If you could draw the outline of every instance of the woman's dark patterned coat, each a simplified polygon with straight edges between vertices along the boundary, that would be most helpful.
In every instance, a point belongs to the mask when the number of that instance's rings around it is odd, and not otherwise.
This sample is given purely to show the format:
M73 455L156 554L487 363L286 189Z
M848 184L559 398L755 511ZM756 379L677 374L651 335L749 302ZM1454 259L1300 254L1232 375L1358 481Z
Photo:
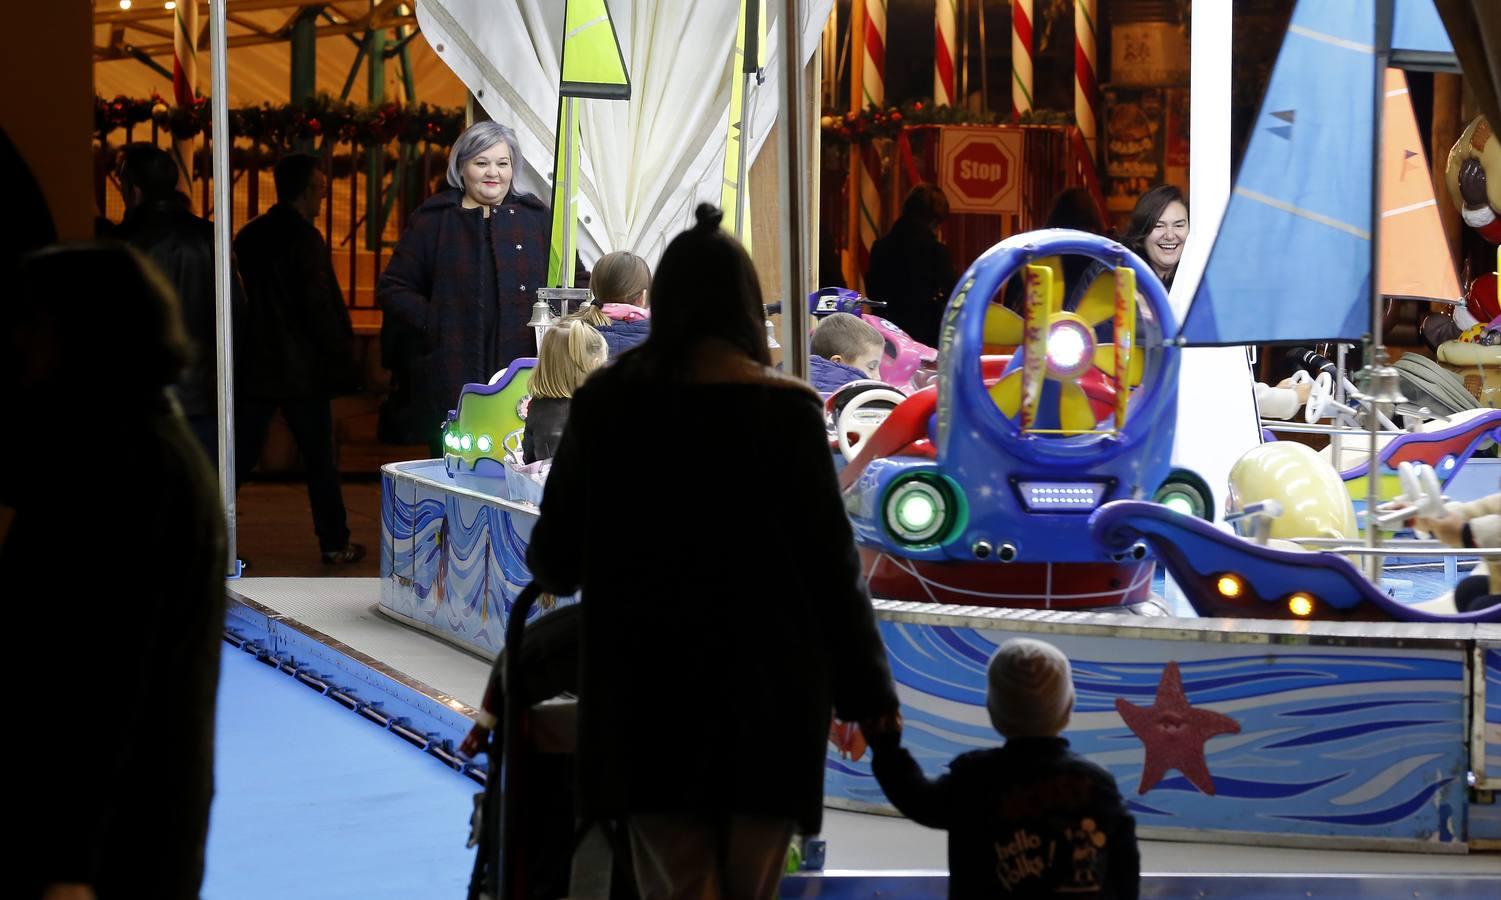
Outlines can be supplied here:
M536 288L546 286L550 211L536 195L512 192L486 217L482 208L462 208L462 192L454 188L433 196L412 213L409 224L377 286L377 299L386 316L421 335L418 355L410 363L411 391L408 418L426 439L436 433L465 383L484 382L518 356L536 356L535 332L527 327Z

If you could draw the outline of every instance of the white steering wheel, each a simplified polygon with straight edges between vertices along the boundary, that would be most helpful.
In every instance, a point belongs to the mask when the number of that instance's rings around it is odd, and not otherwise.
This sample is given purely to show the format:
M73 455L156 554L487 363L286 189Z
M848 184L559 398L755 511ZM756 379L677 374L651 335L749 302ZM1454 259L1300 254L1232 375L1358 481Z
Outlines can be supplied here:
M514 430L505 436L502 443L507 461L519 465L523 463L523 448L524 428Z
M1310 383L1309 395L1304 412L1305 421L1309 424L1314 424L1325 415L1325 408L1333 400L1333 380L1328 372L1320 372L1315 378L1306 371L1299 369L1292 378L1294 384Z
M1402 492L1396 499L1379 507L1378 524L1385 525L1402 522L1418 517L1437 518L1445 513L1445 504L1440 483L1433 468L1425 464L1405 461L1398 465L1398 477ZM1415 529L1415 534L1421 539L1429 536Z
M835 426L839 449L846 460L854 459L866 439L879 428L893 409L907 398L902 393L889 387L873 387L859 393L844 406L837 416Z

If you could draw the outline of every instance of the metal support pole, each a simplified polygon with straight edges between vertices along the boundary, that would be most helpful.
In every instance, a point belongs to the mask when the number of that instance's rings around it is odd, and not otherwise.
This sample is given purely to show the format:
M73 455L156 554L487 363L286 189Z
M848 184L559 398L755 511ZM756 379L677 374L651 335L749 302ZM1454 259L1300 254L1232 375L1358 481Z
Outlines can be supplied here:
M381 189L383 178L383 164L385 147L372 145L369 150L366 192L366 248L373 251L382 239L384 219L381 213L383 199ZM367 54L368 76L367 99L370 104L377 105L384 101L385 72L385 46L386 34L384 28L372 28L367 37Z
M232 186L229 163L232 146L228 124L226 0L211 0L209 25L211 74L212 177L215 200L213 218L216 307L218 414L218 468L226 520L228 576L237 576L239 568L237 556L235 451L234 447L233 348L231 245Z
M316 37L318 8L309 8L299 14L292 25L290 35L290 102L295 105L313 96L316 91Z
M1380 239L1383 153L1383 113L1385 101L1384 77L1391 50L1393 0L1377 0L1375 8L1374 59L1372 102L1373 114L1371 138L1372 151L1370 241L1370 281L1372 294L1371 351L1366 370L1372 375L1387 362L1382 331L1382 295L1380 285ZM1366 536L1368 548L1378 548L1381 542L1380 529L1376 523L1376 511L1380 501L1380 480L1378 468L1378 436L1381 426L1377 403L1374 398L1369 401L1369 454L1367 460ZM1370 560L1368 572L1374 584L1381 584L1381 558L1374 555ZM1366 394L1377 393L1376 380L1373 376L1367 381Z
M565 162L563 166L563 196L564 217L559 270L560 287L573 288L575 269L574 264L577 210L574 205L575 184L574 179L577 130L576 108L577 98L570 96L562 98L563 138L560 144L560 152Z
M807 285L807 248L804 224L807 193L804 108L802 83L803 68L800 61L800 29L797 0L784 0L781 19L782 103L779 118L785 141L778 158L781 183L785 192L785 202L780 218L783 249L782 334L783 370L804 381L809 377L809 311L806 299L810 291Z

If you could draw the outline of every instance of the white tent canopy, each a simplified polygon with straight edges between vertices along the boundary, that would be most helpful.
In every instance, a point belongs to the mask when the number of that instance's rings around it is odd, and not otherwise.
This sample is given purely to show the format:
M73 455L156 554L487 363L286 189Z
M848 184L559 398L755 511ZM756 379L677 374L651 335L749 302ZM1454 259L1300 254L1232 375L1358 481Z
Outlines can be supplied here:
M630 101L589 100L580 103L583 185L580 206L580 252L587 264L610 250L630 250L654 263L670 237L690 223L697 202L719 202L732 72L731 57L739 8L739 0L608 0L633 89ZM553 0L523 0L501 4L480 0L427 0L416 7L424 38L482 103L490 116L517 129L527 167L517 176L523 188L549 198L548 180L554 150L564 4ZM752 160L775 121L778 107L779 27L775 13L762 31L767 34L766 79L753 93ZM834 0L796 0L803 24L799 59L805 64L817 47Z

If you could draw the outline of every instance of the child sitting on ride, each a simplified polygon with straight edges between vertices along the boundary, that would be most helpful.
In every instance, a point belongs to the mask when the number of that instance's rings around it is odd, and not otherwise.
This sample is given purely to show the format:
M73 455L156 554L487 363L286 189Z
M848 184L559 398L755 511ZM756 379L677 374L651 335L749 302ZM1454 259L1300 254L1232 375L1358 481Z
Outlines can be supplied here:
M809 375L811 383L820 393L827 394L852 381L878 378L886 341L877 329L857 316L847 313L835 313L820 319L812 334Z
M643 342L649 333L650 321L646 296L651 280L651 271L644 259L627 251L616 251L601 257L590 274L590 287L594 298L578 312L580 319L597 330L607 343L610 360Z
M1253 389L1257 409L1261 417L1283 420L1291 418L1306 406L1311 387L1311 382L1295 383L1292 378L1287 378L1275 385L1256 382Z
M1417 530L1431 533L1437 539L1450 546L1472 548L1501 548L1501 492L1466 503L1448 503L1443 515L1436 518L1418 517L1413 524ZM1495 561L1482 561L1472 574L1460 581L1454 592L1455 607L1458 612L1472 612L1488 608L1501 602L1501 564Z
M547 331L543 338L536 367L529 381L530 398L522 440L523 462L528 464L553 457L566 425L572 396L592 372L605 364L608 352L605 340L597 330L578 318L570 317Z
M902 813L921 825L948 830L949 897L1048 897L1087 893L1102 900L1138 897L1139 861L1134 819L1125 808L1114 777L1102 767L1070 751L1060 732L1067 726L1075 701L1068 657L1051 644L1031 639L1013 639L1002 644L989 662L987 704L992 724L1007 740L1003 747L972 751L956 758L936 781L928 781L910 753L900 745L900 720L861 724L874 753L873 771L885 794Z

